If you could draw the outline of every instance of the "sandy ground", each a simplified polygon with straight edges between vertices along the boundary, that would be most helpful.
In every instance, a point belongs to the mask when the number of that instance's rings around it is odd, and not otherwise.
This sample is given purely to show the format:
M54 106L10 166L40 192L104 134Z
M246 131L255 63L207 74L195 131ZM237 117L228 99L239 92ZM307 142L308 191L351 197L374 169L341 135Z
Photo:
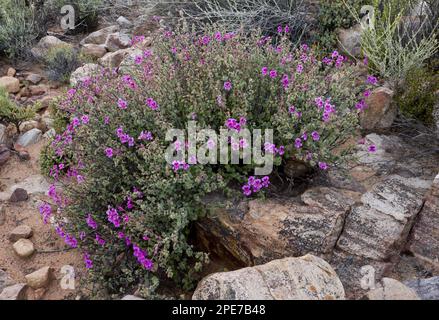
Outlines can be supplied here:
M24 276L45 266L51 266L54 270L54 277L42 299L54 300L59 299L75 299L81 279L84 275L83 258L77 250L69 250L64 243L56 234L50 226L43 223L38 210L38 204L45 196L33 195L29 200L16 204L5 202L1 203L6 212L6 219L4 224L0 226L0 268L7 272L16 282L25 282ZM0 168L0 192L8 191L11 185L15 184L32 175L40 174L39 163L38 163L40 151L45 142L43 141L28 148L31 157L30 161L22 161L14 154L7 163ZM8 239L9 231L22 224L29 225L33 231L33 235L30 239L34 244L36 251L30 258L23 259L17 256L13 250L12 244ZM75 282L76 290L63 290L60 285L65 274L61 273L61 268L66 264L74 267L76 277ZM29 290L29 298L32 298L32 290Z

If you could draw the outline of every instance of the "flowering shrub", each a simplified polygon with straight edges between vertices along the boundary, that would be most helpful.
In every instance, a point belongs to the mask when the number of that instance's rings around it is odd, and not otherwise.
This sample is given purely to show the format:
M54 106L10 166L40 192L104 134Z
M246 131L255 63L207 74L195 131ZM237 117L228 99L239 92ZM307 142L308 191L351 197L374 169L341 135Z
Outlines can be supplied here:
M70 90L58 108L65 111L70 120L65 132L56 136L51 146L58 157L68 154L72 157L67 167L65 163L55 163L50 174L65 185L62 189L52 186L49 195L54 203L41 206L40 211L45 221L53 220L58 233L68 245L83 249L86 268L112 293L139 283L155 288L159 279L170 278L189 289L194 273L200 270L207 257L204 253L196 251L188 241L190 223L204 214L202 200L207 193L223 190L232 191L231 182L241 183L243 196L253 196L270 187L270 178L250 176L256 165L203 165L180 161L168 165L164 154L169 145L164 139L169 128L185 129L188 120L195 120L200 128L239 130L244 129L274 129L274 142L263 145L264 152L274 154L278 166L291 157L305 161L318 170L327 170L343 161L346 156L333 150L349 139L357 126L357 113L366 107L362 94L371 85L365 81L356 84L355 67L335 51L321 62L305 44L298 50L292 50L287 37L288 29L283 27L279 31L284 37L277 47L272 47L270 39L256 32L250 35L208 29L201 35L187 31L165 32L154 39L152 47L142 48L142 36L133 39L139 49L133 66L123 72L104 70L96 77L86 79L76 88ZM231 147L239 149L249 143L244 139L230 140ZM175 140L175 150L188 147L188 141ZM198 141L207 144L208 149L216 148L214 141Z

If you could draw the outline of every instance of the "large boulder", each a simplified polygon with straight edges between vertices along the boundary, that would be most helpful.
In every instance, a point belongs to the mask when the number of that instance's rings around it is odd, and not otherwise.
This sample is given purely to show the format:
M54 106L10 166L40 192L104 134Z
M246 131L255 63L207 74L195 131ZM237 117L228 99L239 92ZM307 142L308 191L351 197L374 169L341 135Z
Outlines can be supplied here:
M108 53L97 61L103 66L107 68L118 68L121 63L132 51L129 47L128 49L121 49L117 51Z
M86 37L79 43L82 45L89 44L93 44L102 45L106 42L108 35L119 31L120 27L118 25L114 25L99 30L94 32L90 34Z
M38 59L44 59L50 50L55 47L62 45L68 45L67 43L53 36L46 36L41 39L40 40L36 46L31 49L31 52L34 57Z
M330 265L322 259L311 255L307 255L299 258L288 258L272 261L266 264L242 269L230 272L215 273L203 279L199 284L192 297L193 300L343 300L345 296L344 290L342 284L337 275Z
M131 37L124 33L120 32L116 32L116 33L109 34L107 38L105 43L105 47L108 51L113 52L117 51L121 49L125 49L131 46Z
M299 256L309 253L324 255L330 254L343 228L343 222L353 202L339 190L330 188L317 188L306 191L301 197L301 201L289 199L281 200L254 200L237 204L225 209L215 205L220 200L216 199L208 199L206 205L211 211L211 215L197 224L199 240L212 251L222 256L234 257L242 265L253 265L267 262L274 259L292 256Z
M83 81L90 78L94 76L100 72L101 68L98 64L88 63L81 67L80 67L73 72L70 77L70 82L71 86L75 86L82 82Z
M346 53L351 56L356 57L360 57L362 53L361 52L361 42L362 28L360 24L358 24L348 29L337 29L336 31L339 42L339 46L341 51Z
M89 44L84 44L81 49L82 54L92 57L97 59L103 57L107 52L105 45Z
M404 282L405 285L414 290L419 297L423 300L439 300L439 276L426 279L419 279L411 280Z
M373 289L367 293L365 298L369 300L420 300L419 296L418 296L414 290L408 287L402 283L394 279L390 278L383 278L377 288Z
M30 130L23 134L18 137L17 143L22 146L25 147L32 145L40 141L42 137L42 131L36 128Z
M439 173L435 179L432 187L427 197L424 205L422 209L411 233L410 239L408 243L407 248L413 255L422 261L439 270Z
M393 101L394 92L390 89L386 87L380 87L373 90L370 96L366 98L366 103L367 107L360 115L360 123L362 128L366 130L385 129L390 127L395 119L397 114L397 106Z
M20 91L20 83L18 79L13 77L7 76L3 76L5 77L0 77L0 87L3 87L9 93L16 93Z

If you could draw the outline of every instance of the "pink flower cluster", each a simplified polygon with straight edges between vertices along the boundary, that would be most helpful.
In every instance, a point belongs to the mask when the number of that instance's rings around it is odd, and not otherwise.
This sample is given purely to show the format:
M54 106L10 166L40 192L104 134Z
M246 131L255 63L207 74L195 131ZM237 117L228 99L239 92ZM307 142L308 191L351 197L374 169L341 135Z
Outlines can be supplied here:
M242 188L243 193L245 196L249 196L253 193L258 193L261 189L266 188L270 185L270 180L268 176L264 176L262 179L256 178L252 176L248 178L248 182Z

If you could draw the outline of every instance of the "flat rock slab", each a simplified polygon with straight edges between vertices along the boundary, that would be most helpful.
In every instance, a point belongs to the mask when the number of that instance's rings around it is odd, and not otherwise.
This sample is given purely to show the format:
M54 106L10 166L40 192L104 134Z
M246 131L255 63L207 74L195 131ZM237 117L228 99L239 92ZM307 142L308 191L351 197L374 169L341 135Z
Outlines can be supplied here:
M18 137L17 143L24 147L27 147L36 143L40 141L42 137L42 131L36 128L30 130L23 134Z
M316 188L309 190L302 195L302 201L286 200L254 200L247 202L242 202L228 209L213 207L210 217L197 224L199 238L200 243L207 243L210 250L224 256L224 253L217 252L223 249L226 251L243 265L254 265L285 257L299 256L309 253L321 255L329 254L334 247L343 227L343 222L353 203L338 190L330 188Z
M194 300L341 300L345 298L345 294L342 284L337 275L330 265L320 258L311 255L307 255L299 258L287 258L279 260L275 260L263 265L241 269L230 272L217 273L210 275L202 280L195 291L192 298Z
M439 276L426 279L420 279L412 280L404 282L405 285L413 289L422 300L439 300Z
M439 269L439 175L437 175L433 183L433 185L426 199L425 203L413 228L407 248L410 251L418 258L425 263Z
M403 178L398 176L391 176L376 184L370 191L363 195L362 199L363 205L354 208L347 217L343 231L337 243L337 248L350 254L380 261L387 261L397 256L403 248L406 240L416 217L422 208L424 193L421 189L415 188L411 185L407 185Z
M27 285L25 284L18 284L4 288L2 292L0 294L0 300L26 300L26 293Z

